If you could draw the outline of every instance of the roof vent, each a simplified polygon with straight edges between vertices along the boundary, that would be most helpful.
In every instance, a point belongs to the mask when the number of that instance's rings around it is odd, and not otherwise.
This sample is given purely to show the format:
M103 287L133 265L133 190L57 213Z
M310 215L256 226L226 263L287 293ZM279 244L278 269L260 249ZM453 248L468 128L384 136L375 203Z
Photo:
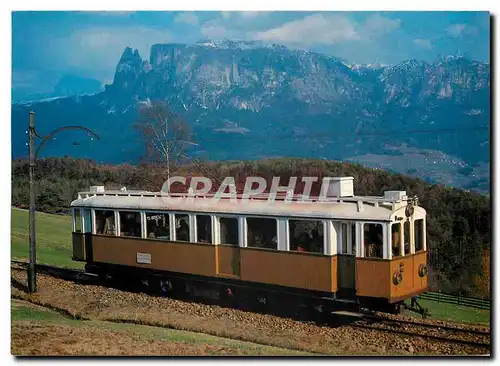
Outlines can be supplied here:
M90 186L90 192L94 193L98 193L103 192L105 191L105 187L103 186Z
M398 201L403 200L407 200L407 198L406 191L387 191L385 192L384 193L384 198L388 200Z
M323 184L328 184L328 187L326 195L328 197L350 197L354 196L353 183L354 177L323 177Z

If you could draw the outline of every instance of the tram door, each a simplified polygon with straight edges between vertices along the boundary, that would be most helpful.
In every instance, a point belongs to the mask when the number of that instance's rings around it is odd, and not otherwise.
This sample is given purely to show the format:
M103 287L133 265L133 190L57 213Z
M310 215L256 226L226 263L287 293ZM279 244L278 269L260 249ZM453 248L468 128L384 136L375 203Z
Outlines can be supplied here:
M238 218L234 217L221 217L218 221L219 230L216 231L220 234L218 246L216 244L216 261L217 275L228 277L240 278L240 258L239 235L239 229Z
M355 282L356 254L356 224L352 223L341 223L338 237L339 239L338 271L337 275L338 287L338 297L349 298L355 296L355 290L356 286Z

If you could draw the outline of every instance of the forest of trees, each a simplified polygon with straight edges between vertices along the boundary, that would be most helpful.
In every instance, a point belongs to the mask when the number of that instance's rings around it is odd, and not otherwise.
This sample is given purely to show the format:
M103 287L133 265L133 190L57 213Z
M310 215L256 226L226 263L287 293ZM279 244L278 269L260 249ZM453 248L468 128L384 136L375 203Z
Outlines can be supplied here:
M237 162L208 162L177 166L174 175L195 176L208 176L220 181L227 176L234 176L239 187L247 176L261 176L267 179L270 185L273 176L280 176L284 185L291 176L316 176L320 178L327 176L353 176L355 195L382 195L385 190L406 190L409 196L418 196L420 204L428 211L428 243L430 268L429 275L432 290L473 296L490 297L491 204L490 197L462 190L429 183L403 175L365 167L355 164L324 160L279 158L262 160ZM75 198L78 191L88 190L90 185L105 185L107 189L114 188L142 189L159 192L166 177L164 169L150 165L100 165L88 160L65 158L40 159L36 165L37 210L52 213L69 213L69 203ZM27 208L29 200L28 160L20 159L12 162L12 202L14 206Z

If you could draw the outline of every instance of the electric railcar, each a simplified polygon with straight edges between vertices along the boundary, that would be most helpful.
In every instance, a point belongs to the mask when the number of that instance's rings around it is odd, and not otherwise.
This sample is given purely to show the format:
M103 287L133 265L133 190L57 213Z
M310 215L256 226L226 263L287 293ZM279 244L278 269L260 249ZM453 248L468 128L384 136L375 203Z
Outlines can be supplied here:
M404 191L387 191L380 197L353 195L353 177L330 178L332 186L326 200L310 199L300 202L294 199L290 202L251 198L246 201L223 198L217 200L209 196L170 195L138 191L107 191L102 187L91 187L91 191L78 193L78 198L71 203L73 218L73 260L86 262L86 270L102 275L129 278L133 276L151 280L150 285L171 289L175 279L184 279L184 283L217 283L230 294L249 288L284 293L329 300L335 310L342 304L351 304L388 312L397 312L403 301L427 291L426 212L415 199L409 199Z

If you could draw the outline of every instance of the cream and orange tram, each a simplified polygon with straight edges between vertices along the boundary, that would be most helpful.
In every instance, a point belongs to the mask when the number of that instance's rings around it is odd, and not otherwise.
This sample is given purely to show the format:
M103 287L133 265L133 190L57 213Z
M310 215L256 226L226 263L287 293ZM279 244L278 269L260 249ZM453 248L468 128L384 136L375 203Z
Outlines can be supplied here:
M382 311L395 312L404 300L427 291L426 212L415 199L409 199L405 191L388 191L379 197L353 196L353 177L330 178L332 186L326 199L282 200L269 201L261 198L214 199L211 195L194 196L134 191L108 191L101 187L91 187L91 191L78 193L78 198L71 203L73 218L73 260L86 262L87 271L114 278L139 279L149 285L168 292L179 286L189 292L211 287L221 297L258 294L259 301L271 301L271 297L279 295L325 302L334 309L351 304Z

